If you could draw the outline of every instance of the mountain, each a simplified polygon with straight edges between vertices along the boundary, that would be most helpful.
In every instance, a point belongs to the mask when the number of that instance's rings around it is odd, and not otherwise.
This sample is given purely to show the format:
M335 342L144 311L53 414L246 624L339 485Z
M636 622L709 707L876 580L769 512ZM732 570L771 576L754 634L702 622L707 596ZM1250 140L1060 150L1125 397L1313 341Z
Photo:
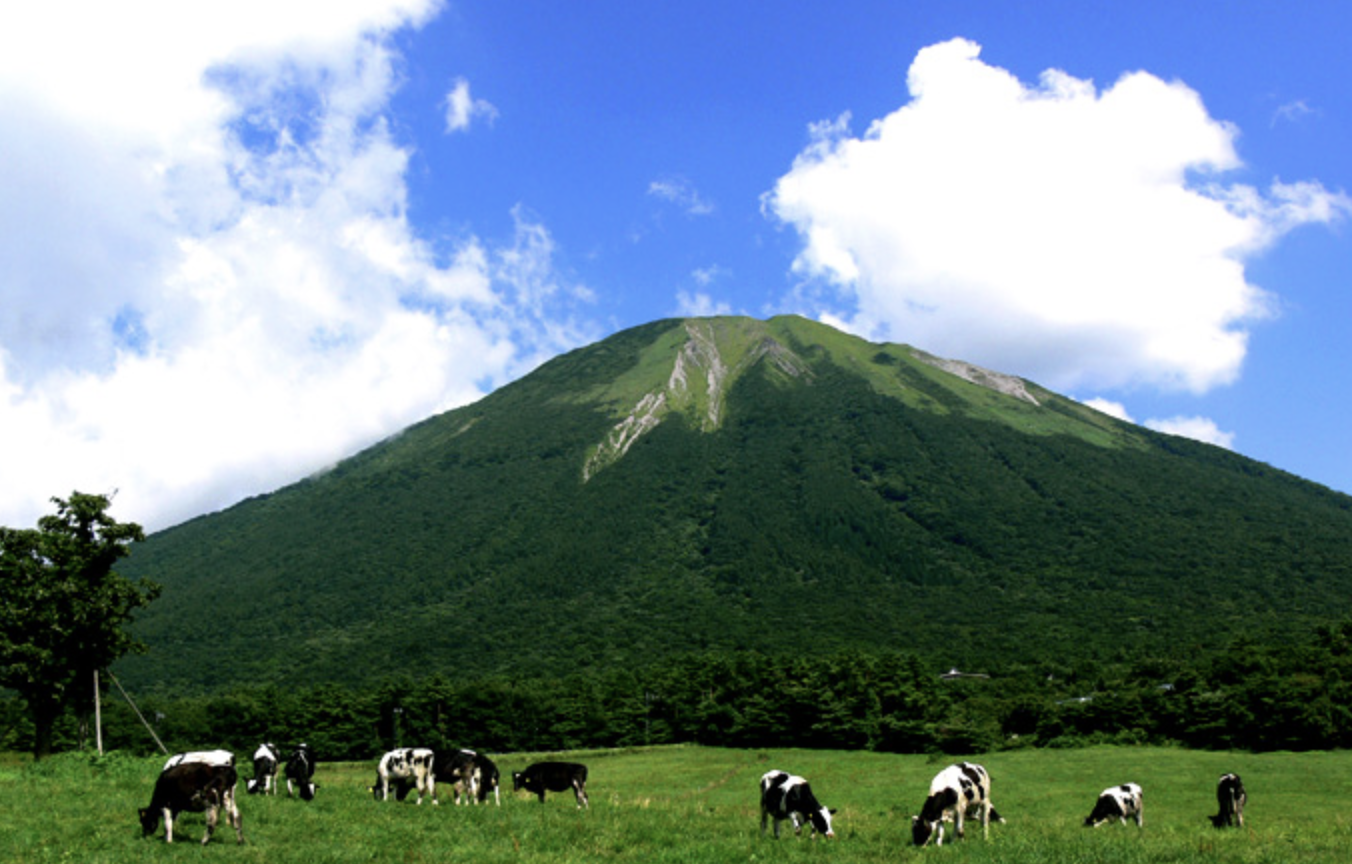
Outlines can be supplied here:
M1352 596L1352 498L1222 449L1128 425L1024 380L895 344L873 344L799 317L665 320L629 330L560 357L469 406L437 415L302 482L150 536L120 569L164 584L164 593L135 626L153 652L123 661L117 671L141 689L216 690L242 680L367 683L398 675L558 674L596 664L640 664L672 654L721 649L792 653L889 647L965 668L1055 656L1114 657L1130 651L1175 653L1254 631L1283 633L1346 616Z

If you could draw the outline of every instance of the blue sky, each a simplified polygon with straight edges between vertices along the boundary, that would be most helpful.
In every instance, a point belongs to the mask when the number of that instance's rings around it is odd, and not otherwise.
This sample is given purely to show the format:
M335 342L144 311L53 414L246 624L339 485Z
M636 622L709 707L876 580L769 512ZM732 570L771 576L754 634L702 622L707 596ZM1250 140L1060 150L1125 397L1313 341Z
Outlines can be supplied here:
M1210 441L1344 492L1352 492L1346 381L1352 373L1352 227L1352 69L1345 52L1352 16L1345 3L1040 2L514 2L410 0L130 2L10 4L0 14L0 525L28 525L70 490L117 492L115 515L158 529L306 476L432 413L468 403L559 353L655 318L688 314L809 315L879 341L897 341L1025 377L1138 423Z

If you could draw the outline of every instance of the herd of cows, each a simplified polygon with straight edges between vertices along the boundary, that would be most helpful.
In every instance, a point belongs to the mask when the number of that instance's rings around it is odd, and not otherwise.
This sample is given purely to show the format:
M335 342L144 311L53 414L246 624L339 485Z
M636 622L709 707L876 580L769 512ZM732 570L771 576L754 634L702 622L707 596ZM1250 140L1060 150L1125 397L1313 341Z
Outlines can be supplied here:
M173 821L180 812L206 812L206 832L201 842L208 843L223 812L241 844L244 840L241 817L235 798L237 779L234 755L226 749L175 754L168 760L157 779L149 806L138 811L144 836L154 835L162 818L167 842L173 842ZM437 804L437 784L452 786L456 805L464 801L485 803L490 792L500 807L499 770L490 758L471 750L436 751L425 748L399 748L385 753L378 762L375 784L370 789L377 801L388 800L392 790L401 802L413 790L420 805L425 795ZM912 818L912 839L916 846L942 845L949 821L957 838L965 837L965 820L979 819L985 837L991 822L1004 822L991 801L991 779L984 766L962 761L936 774L920 813ZM783 821L790 821L797 835L808 825L810 837L834 838L832 818L836 811L821 805L805 778L779 770L770 770L760 780L761 834L771 820L776 839ZM312 750L304 743L295 746L283 765L278 747L264 742L253 755L254 777L245 783L249 794L277 794L277 772L284 771L288 795L312 801L318 787L313 781L315 762ZM538 762L513 775L513 789L531 791L544 803L546 792L573 791L579 808L588 808L586 765L568 762ZM1103 790L1084 824L1090 828L1130 819L1143 828L1143 790L1138 784L1128 783ZM1217 785L1218 815L1209 817L1215 827L1243 826L1243 810L1248 797L1238 774L1222 774Z
M227 750L181 752L169 758L156 781L149 806L138 810L144 836L154 835L163 819L166 842L173 843L173 821L181 812L205 812L207 828L201 842L208 843L223 812L241 844L244 840L241 815L234 795L238 780L234 754ZM389 800L391 792L402 802L410 791L416 791L418 805L426 794L437 804L437 784L452 786L456 805L466 801L485 803L490 792L500 807L499 770L489 757L467 749L435 751L425 748L399 748L384 754L378 763L375 783L370 789L377 801ZM283 770L289 798L294 794L307 802L314 799L318 786L313 780L315 761L312 749L305 742L295 746L283 765L280 748L267 742L256 750L253 760L254 777L245 783L249 794L276 794L278 772ZM587 766L568 762L536 762L521 772L512 772L514 789L531 791L544 803L546 792L573 791L579 808L590 807L585 789Z
M965 838L965 820L975 818L980 820L984 836L988 836L990 822L1004 822L991 801L989 774L982 765L963 762L945 768L934 777L920 814L912 818L912 838L915 846L942 845L946 822L952 822L957 838ZM828 809L819 803L805 778L772 769L761 777L761 834L765 833L768 820L773 820L774 836L778 839L780 822L790 820L798 834L805 824L810 827L809 836L835 837L831 817L836 811ZM1143 827L1143 790L1139 784L1128 783L1106 789L1099 796L1091 813L1084 821L1086 827L1098 827L1114 820L1124 824L1132 818L1138 827ZM1221 776L1217 784L1218 815L1209 817L1215 827L1242 827L1247 795L1239 774L1228 773Z

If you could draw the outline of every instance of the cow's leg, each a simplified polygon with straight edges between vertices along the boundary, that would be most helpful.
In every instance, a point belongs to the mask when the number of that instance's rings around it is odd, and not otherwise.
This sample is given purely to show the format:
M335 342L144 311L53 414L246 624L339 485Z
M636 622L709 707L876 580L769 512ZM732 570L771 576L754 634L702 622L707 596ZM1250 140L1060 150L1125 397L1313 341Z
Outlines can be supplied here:
M219 817L220 805L208 805L206 809L206 830L201 842L205 846L209 841L213 833Z
M991 809L988 799L980 804L980 813L983 832L983 839L989 839L989 834L990 813Z
M1143 828L1143 800L1136 809L1135 820L1138 828Z
M575 781L573 784L577 801L577 805L580 809L584 808L589 809L589 802L585 790L585 785L579 781Z
M960 840L965 839L965 812L966 808L960 806L956 811L954 817L954 829L955 837Z
M166 806L162 812L166 833L166 843L172 843L173 812L171 808Z
M237 843L242 844L245 842L242 830L242 817L238 807L235 794L232 792L227 793L226 804L227 818L231 825L235 829L237 836Z
M767 829L768 817L768 813L762 806L761 815L761 836L763 837Z

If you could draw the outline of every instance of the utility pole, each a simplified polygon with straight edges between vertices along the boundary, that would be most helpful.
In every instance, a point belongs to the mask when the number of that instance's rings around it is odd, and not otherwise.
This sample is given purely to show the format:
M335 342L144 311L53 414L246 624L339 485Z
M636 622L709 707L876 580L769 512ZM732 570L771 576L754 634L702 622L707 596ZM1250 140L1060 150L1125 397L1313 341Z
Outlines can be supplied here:
M99 671L96 668L93 679L95 726L95 734L97 751L100 758L103 754L103 750L101 728L101 711Z

